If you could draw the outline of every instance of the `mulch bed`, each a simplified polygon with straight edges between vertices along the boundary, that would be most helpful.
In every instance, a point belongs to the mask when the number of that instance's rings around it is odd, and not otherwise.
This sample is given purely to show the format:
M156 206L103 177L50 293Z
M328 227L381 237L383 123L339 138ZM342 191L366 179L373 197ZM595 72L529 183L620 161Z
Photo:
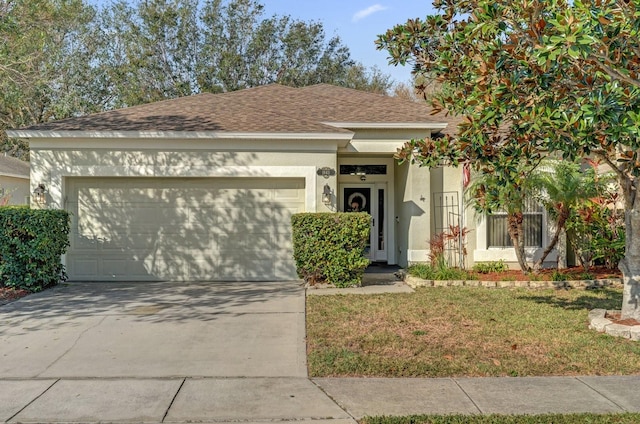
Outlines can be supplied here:
M559 272L566 277L566 281L580 280L584 280L585 274L589 274L593 278L587 278L599 280L615 278L621 278L621 272L616 269L612 269L601 266L591 267L586 272L583 267L571 267L564 270L546 269L538 271L535 275L537 280L544 281L553 281L553 273ZM476 273L478 279L485 281L528 281L532 279L531 275L523 273L521 270L508 270L506 271L486 273Z
M11 288L5 287L0 286L0 306L23 297L29 294L29 292L25 290Z
M615 324L617 324L629 326L639 326L640 324L637 320L631 318L625 319L621 319L621 312L610 311L605 314L605 318L609 319L610 320Z

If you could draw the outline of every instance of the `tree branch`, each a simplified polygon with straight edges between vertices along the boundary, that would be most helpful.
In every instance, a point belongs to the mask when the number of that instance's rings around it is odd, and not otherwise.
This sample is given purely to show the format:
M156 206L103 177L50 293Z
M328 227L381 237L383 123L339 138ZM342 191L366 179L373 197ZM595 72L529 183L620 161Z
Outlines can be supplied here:
M615 69L612 65L615 65L608 57L594 53L590 55L594 58L591 62L602 71L612 78L623 82L630 85L640 88L640 81L632 78L626 75Z

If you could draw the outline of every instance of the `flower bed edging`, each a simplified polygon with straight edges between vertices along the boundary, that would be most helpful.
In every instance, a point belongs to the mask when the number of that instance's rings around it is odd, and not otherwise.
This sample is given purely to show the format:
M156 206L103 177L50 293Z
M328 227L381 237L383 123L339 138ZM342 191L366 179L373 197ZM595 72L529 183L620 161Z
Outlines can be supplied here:
M592 289L612 287L619 288L623 287L622 280L618 278L595 280L552 281L493 281L471 280L426 280L410 275L406 275L404 280L406 284L413 288L422 287L474 287L497 288L528 288L543 289L547 288L562 289L568 289L572 288L579 289Z
M608 311L604 309L595 309L589 312L589 328L599 332L608 334L615 337L621 337L633 340L634 341L640 341L640 326L635 325L635 326L626 325L615 323L606 317L607 312L621 312L619 311Z

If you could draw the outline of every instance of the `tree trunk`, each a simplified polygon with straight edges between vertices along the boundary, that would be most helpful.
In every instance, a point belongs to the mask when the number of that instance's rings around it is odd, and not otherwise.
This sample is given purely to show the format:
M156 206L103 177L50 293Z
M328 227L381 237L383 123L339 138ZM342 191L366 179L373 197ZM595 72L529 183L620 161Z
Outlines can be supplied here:
M622 271L624 284L622 308L622 319L632 318L640 321L640 234L636 234L640 228L640 211L635 209L625 211L626 230L625 228L626 243L625 256L621 261L618 268Z
M523 219L523 215L520 211L519 213L511 213L507 215L508 232L514 247L517 259L521 270L526 273L531 271L526 259L524 242Z
M638 201L640 194L634 186L633 182L627 179L622 184L625 200L625 235L626 239L625 252L625 257L620 261L619 268L623 274L623 280L624 284L622 308L621 313L623 319L632 318L640 321L640 209L640 201Z
M557 269L566 269L567 265L568 259L567 260L568 252L567 233L565 229L563 229L560 238L558 242L558 254Z
M560 212L556 226L554 235L552 239L548 244L542 255L535 263L533 267L535 270L539 270L542 266L545 260L548 255L555 247L558 241L563 229L566 222L569 217L570 212L567 207L563 206Z

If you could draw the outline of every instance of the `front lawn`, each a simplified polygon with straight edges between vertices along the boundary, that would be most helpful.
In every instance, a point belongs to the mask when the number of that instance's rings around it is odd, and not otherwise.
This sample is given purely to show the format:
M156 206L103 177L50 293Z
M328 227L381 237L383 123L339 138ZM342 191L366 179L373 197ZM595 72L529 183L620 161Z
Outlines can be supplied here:
M310 296L307 300L308 371L312 377L335 376L421 377L584 375L627 375L640 373L640 343L599 333L588 329L587 314L593 308L618 309L622 301L622 290L608 289L590 291L574 290L489 289L461 287L421 288L412 294Z

